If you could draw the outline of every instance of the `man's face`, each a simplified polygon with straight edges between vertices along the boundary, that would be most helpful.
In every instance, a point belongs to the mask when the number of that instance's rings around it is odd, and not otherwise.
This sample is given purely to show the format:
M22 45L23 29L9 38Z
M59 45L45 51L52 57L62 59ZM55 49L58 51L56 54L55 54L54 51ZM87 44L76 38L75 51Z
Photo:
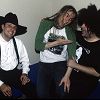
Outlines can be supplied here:
M2 25L3 33L5 36L5 37L10 39L15 35L17 27L15 27L17 26L11 23L7 23L9 22L6 23Z
M70 10L67 11L67 12L59 16L58 23L60 27L62 27L69 24L74 20L75 16L76 16L74 12Z
M83 23L80 27L82 31L82 36L86 38L90 37L89 36L89 31L86 25L84 24Z

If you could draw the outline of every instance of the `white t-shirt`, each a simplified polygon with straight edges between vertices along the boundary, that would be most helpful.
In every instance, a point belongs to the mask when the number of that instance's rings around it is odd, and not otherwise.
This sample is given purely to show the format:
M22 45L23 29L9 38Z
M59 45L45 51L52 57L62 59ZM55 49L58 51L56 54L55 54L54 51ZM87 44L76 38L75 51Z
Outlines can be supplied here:
M68 57L67 52L67 45L61 45L63 46L58 46L47 49L42 52L40 52L40 60L41 62L50 63L56 62L63 61L67 60ZM61 29L57 29L54 27L51 28L51 29L47 31L48 32L44 35L44 39L43 42L48 43L46 42L50 41L48 42L56 40L58 37L67 39L66 32L65 33L65 28Z

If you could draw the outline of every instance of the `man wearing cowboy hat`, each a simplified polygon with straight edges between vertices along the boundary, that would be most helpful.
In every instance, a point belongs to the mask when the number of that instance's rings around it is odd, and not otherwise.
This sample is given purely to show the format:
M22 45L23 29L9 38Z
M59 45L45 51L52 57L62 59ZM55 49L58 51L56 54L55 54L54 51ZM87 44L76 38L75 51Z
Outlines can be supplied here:
M26 96L26 97L30 98L34 98L35 92L33 91L35 91L32 83L28 77L28 73L30 69L29 68L29 60L27 52L25 47L21 40L18 39L13 36L18 35L19 35L23 34L27 32L27 27L22 26L18 24L18 19L16 15L10 12L11 13L6 14L6 16L4 17L0 16L0 32L1 30L0 39L0 46L1 50L0 63L0 98L8 98L13 97L12 92L11 86L12 88L12 86L20 88L20 89ZM22 66L19 70L18 66L20 62L22 65Z

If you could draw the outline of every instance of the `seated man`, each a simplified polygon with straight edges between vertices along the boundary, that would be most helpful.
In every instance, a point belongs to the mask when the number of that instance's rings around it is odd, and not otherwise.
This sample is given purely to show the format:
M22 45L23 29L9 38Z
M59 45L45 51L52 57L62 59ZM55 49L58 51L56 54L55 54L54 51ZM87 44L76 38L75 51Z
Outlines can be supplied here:
M27 98L35 98L35 89L32 83L28 77L28 72L30 71L29 66L29 60L27 52L25 47L21 40L18 39L13 36L18 35L20 35L25 33L27 28L18 24L18 19L16 15L12 13L8 13L5 17L0 16L0 32L1 30L0 39L0 46L1 50L0 61L1 62L0 65L0 99L3 98L13 98L12 91L11 87L17 87L25 94ZM23 64L22 65L21 68L19 67L19 63Z

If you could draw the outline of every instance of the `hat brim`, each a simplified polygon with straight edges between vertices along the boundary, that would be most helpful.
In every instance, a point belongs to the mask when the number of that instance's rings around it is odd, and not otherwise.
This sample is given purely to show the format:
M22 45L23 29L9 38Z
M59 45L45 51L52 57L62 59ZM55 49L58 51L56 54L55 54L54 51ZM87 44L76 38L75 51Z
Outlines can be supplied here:
M25 34L27 31L27 27L19 25L18 24L15 36Z
M17 28L15 36L21 35L26 33L27 31L27 27L19 25L17 25ZM1 25L5 23L4 17L2 16L0 16L0 34L2 32L2 28Z

